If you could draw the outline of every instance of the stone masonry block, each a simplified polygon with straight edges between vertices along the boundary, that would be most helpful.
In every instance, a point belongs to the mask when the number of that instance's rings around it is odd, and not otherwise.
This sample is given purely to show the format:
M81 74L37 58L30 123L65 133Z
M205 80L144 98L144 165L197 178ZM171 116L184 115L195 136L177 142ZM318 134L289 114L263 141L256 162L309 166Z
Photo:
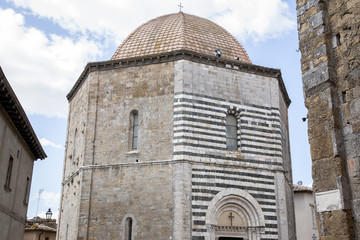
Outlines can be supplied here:
M353 128L351 129L353 129L353 133L359 133L360 131L360 121L358 122L357 122L353 124Z
M330 15L335 14L337 12L339 12L340 7L345 3L342 1L329 1L328 10ZM355 2L354 0L353 2Z
M358 169L354 169L355 171L350 173L349 176L349 177L351 180L351 186L350 186L352 190L353 194L353 199L359 199L360 199L360 175L358 163L359 164L358 162L353 165L357 165L356 168ZM355 211L360 212L360 210L358 209ZM356 200L358 201L360 200Z
M311 17L309 19L312 28L316 28L323 23L323 12L321 11L317 13Z
M311 156L314 162L315 161L324 157L329 157L333 156L334 152L333 151L333 140L332 135L333 134L324 132L324 130L323 126L318 126L309 130L309 135L312 135L315 131L323 134L316 136L318 137L313 137L309 139L311 155Z
M329 63L325 62L312 69L310 69L306 72L303 75L303 84L305 93L312 88L317 86L329 80L328 64Z
M314 191L317 192L322 192L332 190L337 188L336 179L337 176L341 176L344 175L344 170L345 172L342 162L343 160L340 158L324 158L326 159L321 159L313 162L312 167L312 174L314 182Z
M352 218L351 210L337 210L335 211L322 213L322 219L323 229L325 230L322 235L328 235L332 236L337 235L335 236L340 237L336 239L353 239L351 235L349 235L349 232L352 232L353 227L351 218Z

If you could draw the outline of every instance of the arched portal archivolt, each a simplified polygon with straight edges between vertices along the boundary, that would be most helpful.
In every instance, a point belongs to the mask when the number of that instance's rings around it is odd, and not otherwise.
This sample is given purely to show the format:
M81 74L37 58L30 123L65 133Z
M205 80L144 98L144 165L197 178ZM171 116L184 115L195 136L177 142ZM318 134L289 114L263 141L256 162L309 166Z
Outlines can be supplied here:
M238 237L239 239L250 240L259 240L263 232L264 232L265 224L264 216L261 208L257 201L248 193L245 191L237 189L228 189L218 193L212 200L209 205L206 215L206 223L209 234L211 240L216 240L220 237Z

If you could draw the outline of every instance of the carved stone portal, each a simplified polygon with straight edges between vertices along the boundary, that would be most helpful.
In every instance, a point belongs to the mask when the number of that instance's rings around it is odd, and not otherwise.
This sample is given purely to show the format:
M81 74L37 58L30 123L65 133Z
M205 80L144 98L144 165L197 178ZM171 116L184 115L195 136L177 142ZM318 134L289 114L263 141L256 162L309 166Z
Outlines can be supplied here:
M207 226L210 237L211 240L259 240L264 231L265 223L263 214L260 206L257 202L251 195L244 191L236 189L228 189L228 190L218 193L214 198L210 204L207 216Z

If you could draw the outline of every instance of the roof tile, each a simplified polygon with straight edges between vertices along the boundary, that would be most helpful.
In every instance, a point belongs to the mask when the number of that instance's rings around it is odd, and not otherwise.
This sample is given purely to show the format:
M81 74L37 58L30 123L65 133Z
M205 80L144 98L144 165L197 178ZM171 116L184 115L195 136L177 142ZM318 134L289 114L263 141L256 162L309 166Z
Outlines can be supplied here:
M177 50L189 50L208 55L214 55L215 49L220 49L222 53L221 57L232 60L236 57L239 57L240 61L252 64L243 46L228 32L223 28L209 20L192 15L179 12L180 13L171 14L152 19L139 27L125 39L116 51L111 59L112 60L150 55L164 53Z

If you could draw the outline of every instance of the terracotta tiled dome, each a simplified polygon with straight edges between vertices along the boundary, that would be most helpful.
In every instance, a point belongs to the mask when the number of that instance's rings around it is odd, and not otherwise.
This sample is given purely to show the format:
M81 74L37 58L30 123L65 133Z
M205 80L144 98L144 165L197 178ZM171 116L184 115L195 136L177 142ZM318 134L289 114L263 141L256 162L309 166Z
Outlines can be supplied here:
M231 59L232 61L235 57L239 57L239 61L252 64L245 50L239 42L228 32L223 28L209 20L192 15L179 12L180 13L171 14L159 17L149 21L139 27L125 39L125 40L119 47L111 59L111 60L158 54L179 50L187 50L203 54L214 56L216 48L222 52L221 58Z

